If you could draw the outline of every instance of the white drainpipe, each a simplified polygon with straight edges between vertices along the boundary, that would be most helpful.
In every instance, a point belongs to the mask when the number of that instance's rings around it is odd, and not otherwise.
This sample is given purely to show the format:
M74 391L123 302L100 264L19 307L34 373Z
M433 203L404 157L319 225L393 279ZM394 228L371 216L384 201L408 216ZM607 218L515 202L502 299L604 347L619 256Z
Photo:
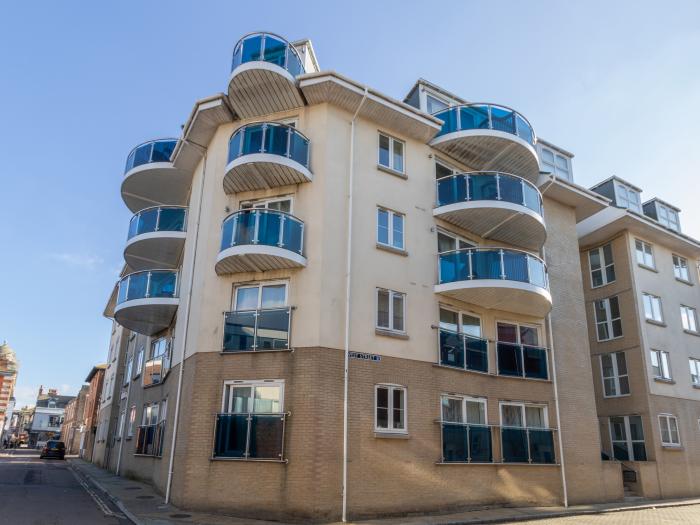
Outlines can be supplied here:
M174 458L179 422L179 416L186 347L189 324L193 282L195 273L195 265L201 216L202 214L202 204L206 171L207 151L203 146L185 141L186 142L204 150L203 157L203 164L197 218L195 226L194 242L190 264L190 275L188 292L185 307L185 323L182 340L182 348L180 366L178 379L173 432L166 485L165 504L170 502L171 491L174 463Z
M121 429L120 443L119 450L115 472L115 475L120 476L120 467L121 461L124 442L126 439L125 432L125 428L128 429L128 424L126 420L128 410L130 414L129 402L131 386L133 382L133 378L129 376L129 381L127 389L126 404L125 409L124 424L124 428ZM131 359L132 365L134 356L132 353ZM127 343L127 353L128 351L129 343ZM134 336L134 342L137 336ZM125 369L125 372L129 369ZM134 344L134 349L136 346Z
M350 123L351 128L350 134L349 176L348 189L348 220L347 236L346 285L345 326L344 353L344 390L343 413L343 468L342 491L342 521L347 522L347 516L348 440L348 400L349 366L350 329L351 313L351 280L352 258L352 231L353 209L354 163L354 149L355 121L367 97L369 88L365 87L363 96Z

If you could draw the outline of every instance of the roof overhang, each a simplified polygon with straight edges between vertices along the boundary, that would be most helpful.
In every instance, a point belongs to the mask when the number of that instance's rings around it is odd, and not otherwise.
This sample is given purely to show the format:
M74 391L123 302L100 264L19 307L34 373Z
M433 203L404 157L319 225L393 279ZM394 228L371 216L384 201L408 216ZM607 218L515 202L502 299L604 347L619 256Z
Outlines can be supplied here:
M577 225L577 232L579 239L579 245L584 248L601 243L623 231L628 231L646 240L663 246L679 253L700 260L700 242L688 236L674 232L660 225L651 219L625 209L611 206Z
M593 190L597 188L610 181L617 181L626 186L640 193L643 191L643 190L630 182L615 175L614 175L604 180L597 183L589 189Z
M657 197L654 197L642 203L642 207L643 207L650 203L654 203L657 202L677 212L681 212L680 208L679 208L672 204Z
M556 177L551 175L540 175L538 182L538 186L543 196L574 208L575 212L576 222L578 223L598 213L602 210L609 206L610 200L601 195L576 184Z
M226 100L225 95L218 94L197 101L188 119L183 128L183 133L174 150L171 159L174 166L191 173L196 167L219 126L234 121L233 113Z
M85 380L86 383L89 383L92 379L100 370L104 371L107 367L107 365L105 364L101 364L93 367L88 375Z
M309 105L327 103L335 105L353 114L360 108L358 116L383 125L388 129L423 142L428 142L442 128L442 121L407 104L399 101L332 71L306 74L299 77L299 85ZM360 106L365 95L367 100Z

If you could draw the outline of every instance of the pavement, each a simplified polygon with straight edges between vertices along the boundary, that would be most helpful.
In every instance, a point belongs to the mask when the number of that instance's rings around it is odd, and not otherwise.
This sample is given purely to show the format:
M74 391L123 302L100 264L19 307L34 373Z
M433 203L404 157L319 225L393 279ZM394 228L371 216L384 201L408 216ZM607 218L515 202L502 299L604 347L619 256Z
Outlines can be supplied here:
M645 500L564 507L498 507L478 509L448 514L353 521L351 525L465 525L511 523L535 523L539 525L575 525L588 524L643 525L700 523L700 498L675 500ZM116 476L105 470L77 458L73 458L68 460L74 470L88 479L102 494L107 494L113 505L117 508L136 525L159 525L182 524L213 525L282 525L281 522L262 521L217 514L212 514L183 510L163 503L163 497L150 485Z

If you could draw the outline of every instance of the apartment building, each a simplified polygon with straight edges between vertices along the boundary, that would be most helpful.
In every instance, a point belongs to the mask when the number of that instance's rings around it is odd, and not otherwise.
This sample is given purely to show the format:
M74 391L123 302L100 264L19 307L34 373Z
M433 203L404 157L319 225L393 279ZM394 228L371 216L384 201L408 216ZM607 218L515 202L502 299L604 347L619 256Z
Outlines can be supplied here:
M609 207L578 225L596 400L604 455L622 462L627 493L653 498L697 495L700 491L700 330L696 311L700 306L700 289L698 285L698 262L700 258L700 242L682 233L678 208L657 198L642 203L641 189L618 177L611 177L591 189L610 199Z
M4 341L0 347L0 436L3 440L6 438L4 430L8 423L11 419L14 405L11 401L12 400L18 372L19 365L14 350Z
M150 481L177 505L265 518L332 519L440 511L492 504L539 505L615 500L623 497L621 464L602 460L576 226L607 207L608 199L573 183L572 154L537 137L531 123L517 111L496 104L474 104L420 79L402 102L318 65L310 40L290 43L271 33L247 34L235 47L227 92L197 101L179 138L141 143L128 156L120 194L133 213L124 250L125 267L104 312L115 321L109 357L119 384L108 390L120 400L101 407L106 443L113 439L109 465L123 475Z
M60 395L56 389L50 387L45 393L42 385L40 386L37 397L29 430L29 442L30 446L37 446L50 439L61 437L60 433L64 418L64 414L66 406L75 396L70 396Z

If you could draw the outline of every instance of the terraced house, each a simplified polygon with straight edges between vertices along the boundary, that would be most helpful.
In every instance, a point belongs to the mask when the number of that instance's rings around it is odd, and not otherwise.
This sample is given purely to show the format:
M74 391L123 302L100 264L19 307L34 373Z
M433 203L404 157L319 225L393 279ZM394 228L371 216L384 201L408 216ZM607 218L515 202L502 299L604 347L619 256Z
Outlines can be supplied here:
M124 251L125 268L105 311L116 322L112 343L117 386L105 419L116 422L108 435L110 465L121 474L151 481L176 505L268 518L332 519L423 512L490 504L557 504L620 499L624 493L620 463L602 460L576 224L609 207L607 198L573 183L572 154L536 136L533 126L521 113L498 104L472 103L420 79L402 102L319 65L310 41L289 42L271 33L247 34L235 45L227 92L197 101L179 137L140 144L129 154L120 193L133 214Z
M613 177L591 188L610 199L610 204L604 211L578 224L595 389L604 455L622 462L628 494L656 498L680 497L700 494L700 438L700 328L697 312L700 307L700 292L698 288L698 261L700 257L700 242L682 233L679 217L679 209L657 198L641 203L641 189L618 177Z

